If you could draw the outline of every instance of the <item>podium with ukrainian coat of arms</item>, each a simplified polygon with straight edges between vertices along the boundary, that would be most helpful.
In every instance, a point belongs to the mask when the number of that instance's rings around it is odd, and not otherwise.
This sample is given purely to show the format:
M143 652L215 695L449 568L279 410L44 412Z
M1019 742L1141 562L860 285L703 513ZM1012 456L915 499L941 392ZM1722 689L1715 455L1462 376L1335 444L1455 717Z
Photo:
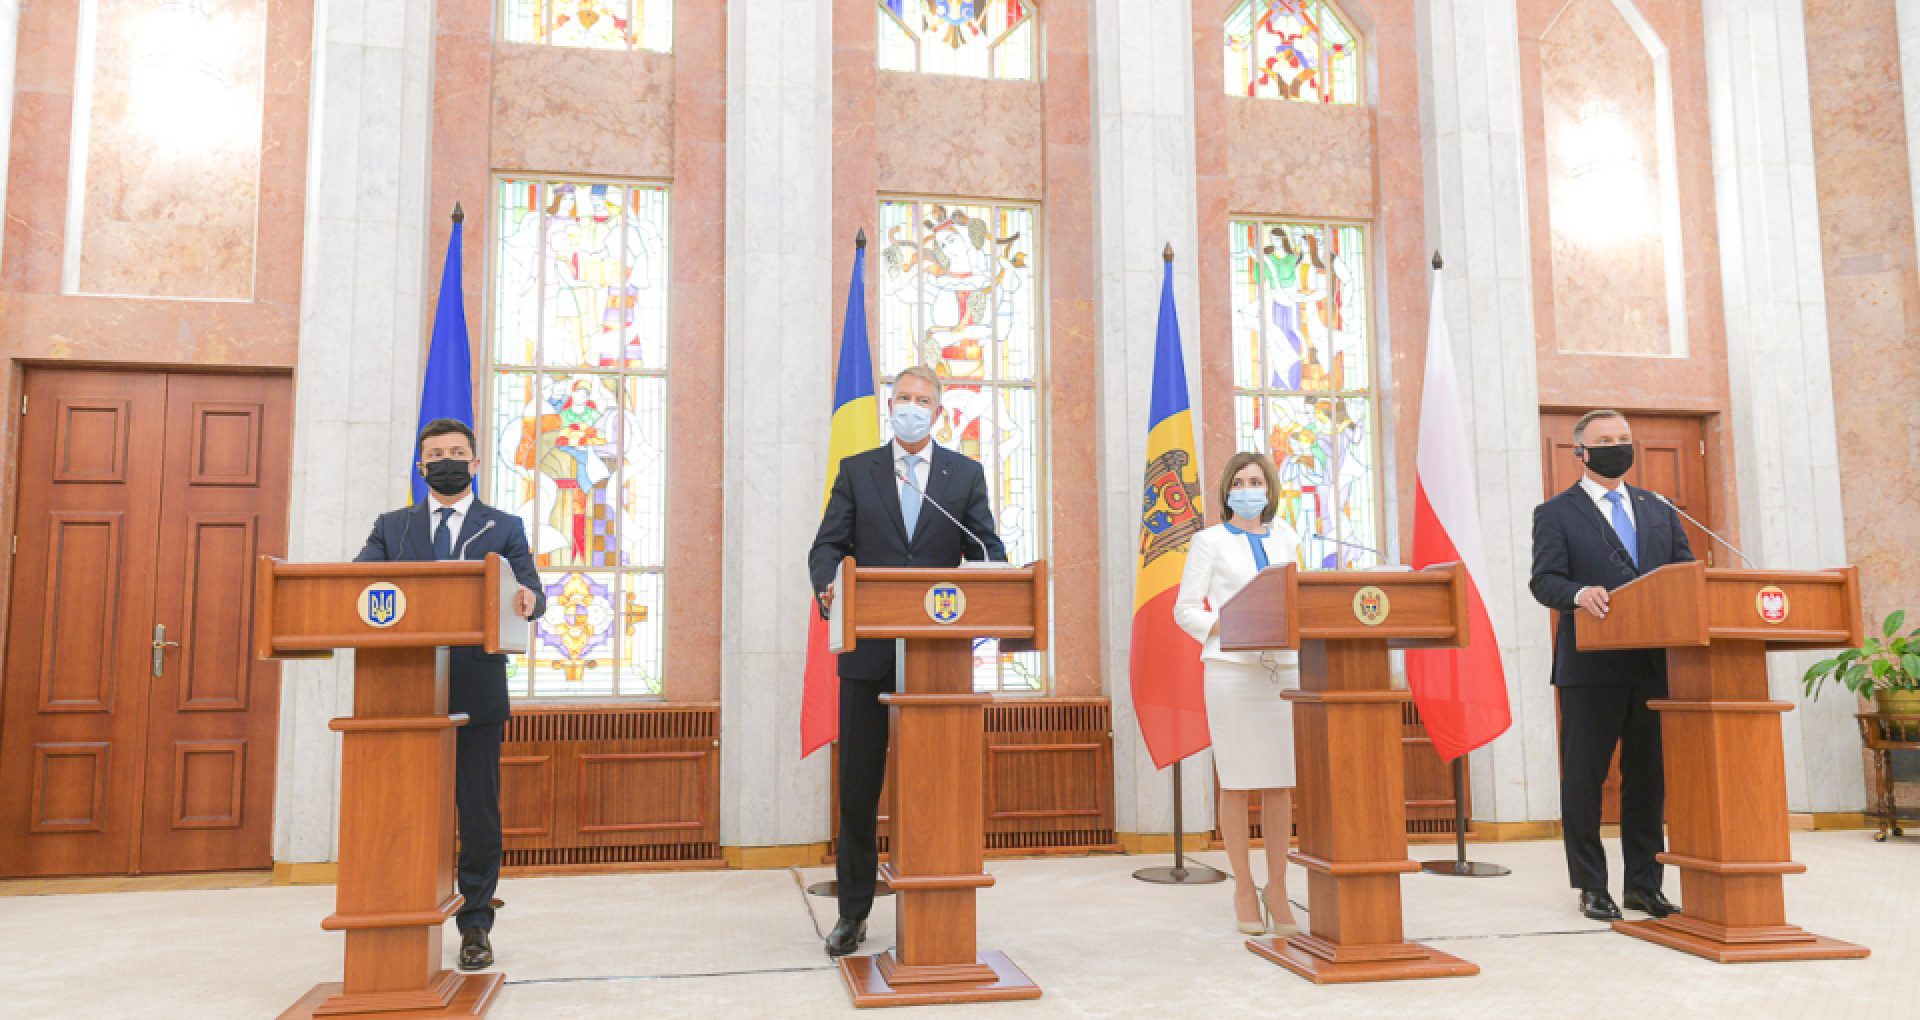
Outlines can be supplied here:
M1666 650L1669 698L1648 702L1661 717L1669 849L1658 858L1681 871L1681 912L1664 918L1613 922L1616 931L1722 963L1857 958L1870 955L1865 947L1810 933L1786 921L1782 876L1806 871L1791 855L1781 716L1795 705L1769 697L1766 652L1858 646L1864 630L1857 567L1810 571L1772 571L1713 568L1692 560L1652 571L1611 592L1605 619L1582 612L1575 619L1575 641L1581 650L1641 648Z
M892 837L880 877L895 891L896 945L878 955L841 957L840 967L856 1007L1033 999L1042 990L1002 953L976 948L975 895L995 881L984 869L984 775L981 740L985 706L993 699L973 689L974 640L999 639L1001 651L1044 650L1048 623L1048 588L1044 560L1019 567L997 564L940 569L859 567L851 557L842 564L830 616L830 648L844 652L861 640L901 639L902 690L881 697L889 707L894 771L889 785Z
M335 912L320 923L323 929L346 934L343 981L318 985L281 1015L282 1019L320 1017L424 1019L479 1017L489 1008L505 978L500 972L464 974L442 967L441 928L462 904L453 876L455 730L467 717L447 713L448 646L479 646L490 652L520 653L527 650L528 623L513 613L518 581L499 555L480 561L332 563L293 564L262 556L255 578L255 652L262 659L327 658L338 648L355 649L353 713L328 723L342 738L338 872Z
M1281 695L1293 704L1297 782L1298 848L1288 858L1308 871L1310 930L1285 938L1254 938L1245 943L1252 952L1318 984L1474 975L1478 966L1403 937L1400 877L1420 869L1406 854L1402 707L1411 694L1390 684L1389 649L1463 646L1469 641L1466 574L1457 562L1421 570L1389 569L1302 572L1293 563L1264 570L1220 609L1220 648L1231 652L1298 648L1301 688Z

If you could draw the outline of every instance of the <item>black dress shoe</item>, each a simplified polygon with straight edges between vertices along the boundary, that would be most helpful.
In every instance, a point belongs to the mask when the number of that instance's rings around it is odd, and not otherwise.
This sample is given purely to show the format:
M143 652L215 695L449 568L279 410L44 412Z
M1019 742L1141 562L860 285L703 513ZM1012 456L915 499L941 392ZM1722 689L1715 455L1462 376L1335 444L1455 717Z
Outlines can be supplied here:
M1623 898L1625 906L1648 914L1655 918L1663 918L1680 911L1679 907L1666 898L1662 892L1637 890L1629 888L1625 893Z
M863 920L856 920L841 918L826 939L826 952L829 957L841 957L855 952L865 940L867 933L867 922Z
M492 966L494 959L487 929L473 928L462 932L462 942L458 962L459 969L466 971L482 970Z
M1618 906L1606 890L1581 890L1579 909L1584 916L1597 921L1612 921L1621 920L1623 916Z

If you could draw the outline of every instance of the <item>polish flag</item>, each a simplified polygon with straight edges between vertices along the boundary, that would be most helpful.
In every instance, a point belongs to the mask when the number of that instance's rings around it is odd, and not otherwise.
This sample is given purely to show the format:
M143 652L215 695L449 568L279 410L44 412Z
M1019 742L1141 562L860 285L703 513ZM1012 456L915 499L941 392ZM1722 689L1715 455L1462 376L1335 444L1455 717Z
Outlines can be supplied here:
M1481 537L1473 466L1462 401L1443 312L1440 271L1435 270L1416 460L1415 520L1410 564L1415 568L1456 561L1464 565L1469 606L1469 645L1463 648L1407 651L1406 658L1409 686L1427 732L1442 760L1450 761L1494 739L1512 724L1499 645L1477 582L1490 574Z

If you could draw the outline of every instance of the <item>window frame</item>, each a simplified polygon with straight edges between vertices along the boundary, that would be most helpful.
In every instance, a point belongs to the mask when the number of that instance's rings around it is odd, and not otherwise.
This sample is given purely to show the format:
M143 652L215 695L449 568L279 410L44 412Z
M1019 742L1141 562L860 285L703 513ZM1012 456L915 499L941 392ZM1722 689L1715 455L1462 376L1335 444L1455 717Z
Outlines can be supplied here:
M887 5L886 0L874 0L878 10L877 35L884 34L889 20L914 43L914 66L911 70L879 66L879 54L885 47L884 41L876 38L876 64L880 70L896 73L924 74L981 81L1039 81L1043 48L1040 6L1035 0L1021 0L1031 8L1025 20L1008 29L987 44L987 73L983 75L957 74L952 72L930 71L924 68L923 51L928 42L925 36L911 27ZM1032 25L1032 43L1027 74L1005 77L997 73L999 49L1015 32L1027 25ZM1007 0L987 0L1002 3ZM908 0L910 4L921 0Z
M1365 389L1291 390L1261 386L1243 387L1236 376L1231 397L1236 448L1239 442L1239 409L1242 398L1260 399L1269 415L1271 405L1264 403L1275 398L1365 399L1369 410L1369 428L1366 440L1372 456L1369 486L1374 506L1373 534L1365 542L1373 551L1373 565L1391 563L1386 541L1385 464L1382 458L1384 422L1381 412L1384 396L1380 389L1380 349L1376 325L1376 260L1374 256L1374 223L1368 220L1292 215L1229 213L1229 260L1236 257L1232 246L1240 224L1251 222L1263 233L1273 228L1311 227L1326 230L1342 228L1359 229L1365 247L1366 323L1363 339L1367 356ZM1263 383L1267 377L1268 330L1272 327L1264 313L1260 321L1259 378ZM1336 557L1344 555L1349 547L1337 545L1338 540L1362 541L1339 528L1344 517L1336 512L1330 517L1335 525ZM1337 442L1330 444L1328 480L1337 488L1341 461ZM1231 268L1228 275L1230 318L1238 301ZM1266 434L1260 435L1260 451L1272 456L1271 446ZM1231 343L1240 343L1237 324L1229 327ZM1232 366L1237 374L1239 352L1232 353Z
M583 375L660 380L662 396L660 474L663 479L672 479L672 417L669 406L672 392L672 257L674 242L674 181L664 178L492 170L489 174L481 338L484 379L475 416L482 475L496 465L494 440L495 384L501 373L532 374L538 379ZM663 315L666 322L664 367L608 370L577 366L551 370L546 364L501 366L497 360L498 264L503 229L498 212L502 185L509 181L538 184L543 190L555 184L657 189L664 194L666 227L663 249ZM625 693L617 666L612 679L612 693L535 694L533 662L541 621L536 621L525 663L524 694L518 692L519 678L509 682L509 703L522 705L615 703L627 704L665 701L667 696L669 649L667 645L669 610L666 596L673 565L673 545L663 533L659 565L595 567L538 567L544 588L548 574L601 573L617 576L651 574L659 578L659 604L648 607L647 624L658 620L660 660L658 692ZM543 231L536 286L543 330L537 342L544 349L544 316L548 262ZM661 495L663 529L667 518L664 489Z
M583 46L552 42L550 38L515 39L508 36L509 8L524 0L493 0L493 38L498 41L518 45L579 49L613 53L644 53L671 54L675 51L673 43L678 24L677 0L639 0L643 3L666 2L669 6L666 46L655 48L639 43L631 32L626 34L627 45L618 49L598 46ZM554 0L530 0L541 11L545 14ZM629 23L633 20L633 0L620 0L628 5ZM550 35L551 25L539 30Z
M1301 0L1302 3L1318 2L1331 10L1353 39L1354 47L1353 57L1355 73L1354 99L1351 103L1293 100L1272 96L1248 95L1244 89L1235 89L1231 78L1223 82L1223 89L1227 95L1249 100L1272 102L1291 102L1309 106L1343 106L1364 107L1370 104L1367 83L1368 44L1365 33L1358 27L1353 18L1337 0ZM1228 8L1221 24L1222 65L1223 69L1229 48L1226 26L1242 9L1267 0L1240 0ZM1251 45L1245 59L1250 62L1254 59Z
M1041 271L1047 257L1045 248L1044 203L1038 201L883 191L876 196L875 223L884 223L882 211L889 203L956 206L985 205L997 214L1000 209L1020 209L1031 213L1033 225L1033 318L1032 375L1029 382L1007 382L997 378L977 380L942 376L943 393L956 388L978 388L993 395L996 413L1000 407L999 396L1005 390L1026 390L1032 394L1035 417L1034 439L1035 445L1035 559L1048 559L1052 549L1050 354L1046 275ZM1008 689L1005 685L1006 664L998 663L995 685L992 689L974 688L975 692L1015 698L1050 697L1055 685L1051 642L1048 651L1002 655L1030 654L1038 656L1040 684L1035 690ZM885 371L883 337L876 335L870 337L874 359L876 396L880 404L882 442L893 441L886 413L896 373ZM887 270L883 263L875 272L874 313L869 322L881 323L881 303L887 300L879 284ZM924 333L921 327L928 304L922 284L922 297L914 306L914 334L917 341ZM1001 527L998 491L994 491L995 469L982 462L988 473L989 495L994 505L996 531ZM998 366L999 324L995 316L992 361ZM883 230L874 250L883 251L888 243ZM913 364L926 364L917 358Z

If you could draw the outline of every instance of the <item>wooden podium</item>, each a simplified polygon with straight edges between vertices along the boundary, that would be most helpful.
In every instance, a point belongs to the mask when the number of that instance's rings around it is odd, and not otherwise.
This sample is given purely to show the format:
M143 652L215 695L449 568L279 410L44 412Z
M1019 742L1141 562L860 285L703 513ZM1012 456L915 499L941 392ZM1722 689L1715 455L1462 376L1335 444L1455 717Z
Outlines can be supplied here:
M319 985L281 1015L282 1020L312 1017L426 1019L478 1017L488 1009L505 978L500 972L464 974L441 967L442 924L462 906L453 876L455 730L467 717L447 714L448 646L482 646L489 652L525 652L529 625L513 613L518 581L498 554L481 561L290 564L263 555L257 565L254 644L259 658L327 658L338 648L356 649L353 715L330 721L329 728L343 735L336 912L321 922L322 929L346 933L344 981Z
M1003 651L1044 650L1048 616L1048 592L1044 560L1021 567L994 565L946 569L858 567L851 557L842 564L830 615L830 648L849 651L859 639L902 639L901 692L880 696L889 707L894 766L887 811L893 824L888 859L879 875L895 892L897 945L875 956L845 956L838 963L856 1007L1038 999L1042 990L1001 952L976 950L975 895L996 880L984 870L982 727L985 708L992 696L973 692L973 639L999 638Z
M1764 571L1709 568L1696 561L1661 567L1612 592L1606 619L1577 614L1575 642L1580 649L1666 648L1669 697L1649 704L1661 714L1670 849L1658 859L1680 869L1683 912L1661 919L1613 922L1615 930L1724 963L1866 957L1869 949L1813 934L1786 922L1781 875L1805 872L1805 866L1791 860L1780 714L1793 709L1793 703L1769 699L1765 652L1856 646L1862 639L1863 622L1856 567L1825 571Z
M1290 564L1262 571L1220 610L1220 647L1228 652L1299 648L1301 689L1281 695L1294 704L1299 847L1288 858L1307 870L1311 930L1287 938L1249 938L1248 949L1318 984L1475 975L1477 965L1403 938L1400 875L1420 870L1406 852L1401 706L1411 695L1391 687L1388 648L1460 647L1468 641L1466 574L1456 563L1421 570L1301 571Z

